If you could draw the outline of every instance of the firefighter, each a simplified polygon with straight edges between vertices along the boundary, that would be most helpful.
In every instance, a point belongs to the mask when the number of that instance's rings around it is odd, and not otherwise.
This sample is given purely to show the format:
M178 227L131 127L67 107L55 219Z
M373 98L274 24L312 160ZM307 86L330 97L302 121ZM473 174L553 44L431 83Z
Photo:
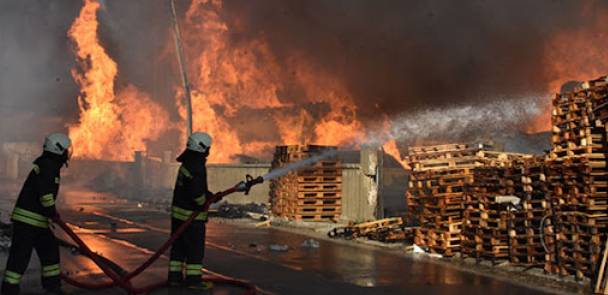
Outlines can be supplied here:
M188 219L195 210L202 208L205 202L214 195L208 189L205 163L210 151L212 140L208 133L195 132L188 139L187 148L176 160L182 164L179 169L174 191L171 220L172 234ZM202 265L204 254L207 212L202 212L188 227L172 246L170 254L169 275L169 286L184 286L190 289L203 290L208 290L212 288L213 284L202 279Z
M60 170L63 165L67 166L71 153L71 141L65 134L53 133L45 138L42 155L34 161L33 168L29 174L22 188L11 216L13 227L12 241L1 290L3 294L19 294L21 279L29 263L33 248L37 252L42 269L42 287L50 294L63 294L60 279L60 260L58 243L53 233L49 227L49 219L57 221L58 217L55 205L60 181Z

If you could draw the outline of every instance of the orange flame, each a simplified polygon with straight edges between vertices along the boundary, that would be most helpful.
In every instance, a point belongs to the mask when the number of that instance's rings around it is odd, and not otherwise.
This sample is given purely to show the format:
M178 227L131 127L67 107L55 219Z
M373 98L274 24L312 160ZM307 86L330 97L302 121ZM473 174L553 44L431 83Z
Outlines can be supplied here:
M222 0L195 0L187 11L184 29L184 37L187 56L193 57L190 72L195 74L191 77L193 89L199 94L193 96L194 130L206 130L213 136L219 148L212 153L210 160L214 162L221 161L229 161L241 153L255 154L278 144L303 144L314 143L332 145L353 145L365 139L362 125L357 118L355 106L348 93L336 79L325 74L321 70L311 68L306 59L294 53L288 68L293 70L293 77L286 78L282 66L278 64L264 40L240 41L236 46L229 41L230 26L221 18ZM238 131L229 122L234 119L240 108L274 110L271 116L281 142L255 140L243 145ZM281 89L286 88L286 83L298 83L303 89L307 98L299 103L322 103L329 106L331 110L321 117L295 104L282 101L279 95Z
M75 44L77 57L83 72L72 69L72 75L81 89L81 94L78 98L80 113L79 123L69 127L69 134L74 146L74 156L82 158L117 160L130 160L134 151L146 149L146 141L156 139L169 127L168 113L151 100L148 95L140 91L134 86L130 85L121 90L116 95L114 82L118 71L117 64L112 60L100 44L97 32L98 23L96 14L101 5L95 0L85 0L79 15L72 25L68 34Z
M401 155L400 151L399 151L395 140L388 140L383 146L384 152L390 155L401 164L402 168L409 169L408 161L402 158Z
M561 31L553 35L545 47L544 61L550 81L546 89L547 93L558 93L562 85L569 81L584 81L608 74L608 54L605 50L608 46L608 34L605 30L605 21L608 17L608 11L600 11L594 1L584 2L581 17L585 19L596 19L596 23L591 26ZM547 95L545 110L533 123L528 129L532 132L551 131L551 96Z

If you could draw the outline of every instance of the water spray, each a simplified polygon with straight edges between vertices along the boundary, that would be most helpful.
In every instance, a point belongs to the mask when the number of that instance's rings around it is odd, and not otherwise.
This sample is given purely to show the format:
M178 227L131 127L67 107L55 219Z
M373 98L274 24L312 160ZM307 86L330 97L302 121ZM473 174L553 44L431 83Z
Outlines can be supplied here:
M265 181L277 178L286 174L292 171L299 170L313 164L326 158L329 158L337 155L337 151L333 150L305 159L271 171L263 176L259 176L255 178L248 174L246 176L246 180L240 182L236 184L233 188L235 192L244 192L245 195L248 195L250 190L254 185L262 183Z
M281 168L275 169L263 176L263 179L266 180L274 179L278 177L282 176L292 171L299 170L315 163L324 159L336 156L338 152L337 150L332 150L306 159L304 160L293 163Z

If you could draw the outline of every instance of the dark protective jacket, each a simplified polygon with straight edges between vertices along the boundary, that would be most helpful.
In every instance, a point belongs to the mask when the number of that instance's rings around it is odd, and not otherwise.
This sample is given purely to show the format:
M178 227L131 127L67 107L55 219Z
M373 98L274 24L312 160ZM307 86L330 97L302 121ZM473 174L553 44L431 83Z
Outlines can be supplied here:
M29 174L18 197L11 219L13 221L25 223L37 227L44 228L48 228L48 219L56 215L55 203L59 189L60 177L60 169L64 162L61 156L48 152L44 152L41 156L34 161L33 169Z
M208 197L212 195L208 190L206 165L206 157L203 153L187 150L176 159L181 163L176 180L172 205L172 217L184 221L191 215L193 211L202 208ZM203 211L195 220L207 221L207 213Z

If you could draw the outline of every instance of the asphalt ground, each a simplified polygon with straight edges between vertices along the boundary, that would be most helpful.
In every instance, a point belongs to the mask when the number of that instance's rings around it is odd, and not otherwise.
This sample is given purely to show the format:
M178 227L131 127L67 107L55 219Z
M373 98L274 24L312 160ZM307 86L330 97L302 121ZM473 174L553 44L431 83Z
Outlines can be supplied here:
M492 276L466 271L421 259L412 259L385 249L318 238L319 248L302 247L303 241L310 239L309 235L278 228L256 228L252 223L211 219L207 226L207 238L204 270L206 274L239 279L254 283L261 294L504 294L543 294L537 289L532 289ZM163 210L148 207L110 194L93 192L83 189L62 187L60 209L63 219L99 254L113 261L124 270L133 270L155 251L169 236L169 214ZM65 246L62 251L62 270L71 277L83 281L99 282L108 280L93 262ZM168 259L166 254L132 282L138 287L166 279ZM41 294L39 263L34 255L23 280L23 294ZM6 221L14 202L14 196L4 190L5 198L0 198L0 219ZM95 291L79 289L66 285L66 290L71 294L127 294L118 288ZM243 289L225 285L219 285L207 294L242 294ZM156 290L151 294L200 294L182 288ZM270 245L287 245L289 249L283 252L270 250ZM5 264L6 253L0 253L0 264ZM67 239L60 231L56 231L58 236Z

